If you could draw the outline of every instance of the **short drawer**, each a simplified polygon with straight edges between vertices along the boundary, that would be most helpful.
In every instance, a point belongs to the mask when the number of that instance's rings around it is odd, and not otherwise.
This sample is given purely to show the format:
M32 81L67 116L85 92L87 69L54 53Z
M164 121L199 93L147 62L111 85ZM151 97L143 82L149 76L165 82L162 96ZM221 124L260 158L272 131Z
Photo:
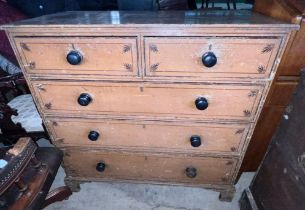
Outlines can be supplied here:
M26 71L29 73L46 74L44 73L64 75L67 74L79 75L77 74L88 75L93 74L97 75L114 76L138 76L137 51L137 47L136 38L130 37L111 38L103 37L92 37L88 38L84 37L68 37L54 38L38 37L36 38L16 38L15 42Z
M176 156L149 155L145 155L134 153L104 152L100 150L89 149L85 150L70 149L65 151L64 164L65 169L68 176L85 178L91 180L116 179L144 181L154 181L178 183L203 184L228 184L232 182L232 174L236 165L236 159L228 158L220 158L200 157L184 156L174 155Z
M171 122L161 122L117 120L93 120L61 118L48 118L47 124L51 131L57 145L61 147L73 146L86 147L98 147L114 149L136 149L154 151L168 151L173 152L178 151L188 153L201 153L205 152L212 153L218 153L220 152L233 154L237 154L241 151L243 144L248 132L249 124L239 124L193 123Z
M157 117L180 118L215 119L233 119L252 120L256 112L262 93L264 86L252 85L187 85L165 84L121 83L101 83L70 82L34 81L33 85L41 106L45 113L58 113L97 114L109 114L118 116Z
M200 80L215 78L223 79L254 78L267 78L270 74L271 70L279 48L280 39L266 38L247 38L243 37L231 38L195 38L187 37L183 38L171 37L145 37L145 76L149 78L160 77L167 79L177 77L181 80L185 79Z

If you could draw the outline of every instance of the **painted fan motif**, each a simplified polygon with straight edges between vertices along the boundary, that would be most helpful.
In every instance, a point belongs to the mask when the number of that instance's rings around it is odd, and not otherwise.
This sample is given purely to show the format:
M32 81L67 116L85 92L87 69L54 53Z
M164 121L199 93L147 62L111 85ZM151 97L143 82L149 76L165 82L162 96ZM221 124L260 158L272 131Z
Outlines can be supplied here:
M157 53L159 51L156 45L154 44L150 44L150 51Z
M156 64L152 64L150 68L151 71L156 71L158 68L160 64L161 63L154 63Z
M268 44L267 46L263 48L262 53L268 53L272 51L274 47L274 44Z

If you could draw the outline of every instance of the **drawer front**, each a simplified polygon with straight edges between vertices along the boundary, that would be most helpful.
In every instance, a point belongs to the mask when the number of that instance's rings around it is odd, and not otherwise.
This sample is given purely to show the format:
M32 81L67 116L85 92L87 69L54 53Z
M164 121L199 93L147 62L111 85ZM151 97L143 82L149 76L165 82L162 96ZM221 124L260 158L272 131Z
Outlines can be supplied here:
M160 37L158 38L145 38L145 60L146 64L145 73L145 77L162 77L166 78L171 77L190 78L194 80L212 78L228 79L245 78L267 78L270 74L280 43L280 39L270 39L230 38L180 38ZM215 64L213 67L206 67L203 63L203 57L207 66ZM211 52L216 56L207 55L206 52ZM210 60L216 57L216 64Z
M55 112L60 112L84 114L109 114L122 116L123 115L143 117L151 116L154 117L187 118L214 119L236 119L251 120L255 114L262 92L263 86L248 85L185 85L155 84L121 83L101 83L61 82L34 81L33 85L42 107L46 113ZM87 98L87 106L81 106L77 101Z
M115 149L125 148L147 150L151 151L155 148L155 151L179 151L188 153L199 153L206 152L217 153L221 152L230 153L237 153L241 151L244 140L248 132L249 124L230 124L198 123L159 122L140 121L106 120L88 120L61 118L47 119L47 122L52 131L54 139L59 146L74 146L99 147Z
M71 37L69 38L16 38L15 40L17 48L21 56L25 68L28 73L36 73L41 74L45 73L52 74L73 74L75 75L80 74L87 75L92 74L122 76L138 76L137 53L137 47L136 38L125 37L119 38L93 37L89 38L81 37L75 38Z
M69 149L65 152L64 163L66 171L68 176L97 179L119 179L143 181L159 181L188 183L199 184L229 184L231 181L233 171L236 165L236 160L229 158L208 158L181 156L170 156L148 155L122 153L103 152L99 150L82 151Z

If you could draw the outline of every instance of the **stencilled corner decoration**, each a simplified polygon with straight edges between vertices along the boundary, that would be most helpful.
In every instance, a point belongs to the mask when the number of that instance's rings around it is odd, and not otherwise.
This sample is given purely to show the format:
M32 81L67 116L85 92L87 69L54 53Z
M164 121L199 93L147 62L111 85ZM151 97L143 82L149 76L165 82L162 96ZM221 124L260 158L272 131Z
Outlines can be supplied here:
M238 129L235 133L236 134L240 134L244 132L245 130L245 128L240 128L242 129Z
M35 62L31 61L33 62L29 62L28 64L24 65L24 67L27 67L31 69L35 69L36 65Z
M251 91L250 92L248 95L249 98L252 97L258 96L257 95L259 91L257 90L253 90Z
M260 74L264 74L266 72L266 68L262 65L260 65L257 69L257 70Z
M127 53L127 52L131 51L131 45L129 44L127 44L123 46L123 53Z
M229 149L233 152L236 152L237 150L237 148L236 147L232 147Z
M157 70L160 64L161 63L154 63L156 64L152 64L150 67L150 71L152 71L152 72Z
M245 117L250 117L251 115L251 111L247 110L244 110L243 112Z
M125 69L128 71L132 71L133 69L132 68L132 64L126 63L123 64Z
M268 53L272 51L274 49L275 45L273 44L268 44L266 47L265 46L261 52L264 54L264 53Z
M226 162L226 165L233 165L234 162L231 160L230 160Z
M44 84L37 84L36 87L39 91L46 91L46 90L43 85Z
M22 42L23 43L20 43L21 48L25 50L30 52L31 51L27 44L26 44Z
M45 106L46 109L51 109L52 108L52 104L50 103L46 103Z
M159 52L159 50L157 46L158 45L152 44L151 43L149 47L150 51L151 51L155 53Z

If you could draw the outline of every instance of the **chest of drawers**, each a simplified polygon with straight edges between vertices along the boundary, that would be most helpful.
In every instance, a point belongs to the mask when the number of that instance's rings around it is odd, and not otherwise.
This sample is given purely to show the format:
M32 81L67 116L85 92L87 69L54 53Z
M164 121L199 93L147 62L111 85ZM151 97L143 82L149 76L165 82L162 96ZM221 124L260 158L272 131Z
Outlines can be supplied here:
M201 12L69 12L32 19L5 26L8 35L27 80L40 113L55 145L65 151L64 164L67 176L66 180L71 186L77 182L88 181L124 180L126 181L190 185L211 188L221 192L221 199L230 200L234 192L234 183L246 149L277 68L280 59L291 31L297 29L296 25L287 24L251 12L203 11Z

